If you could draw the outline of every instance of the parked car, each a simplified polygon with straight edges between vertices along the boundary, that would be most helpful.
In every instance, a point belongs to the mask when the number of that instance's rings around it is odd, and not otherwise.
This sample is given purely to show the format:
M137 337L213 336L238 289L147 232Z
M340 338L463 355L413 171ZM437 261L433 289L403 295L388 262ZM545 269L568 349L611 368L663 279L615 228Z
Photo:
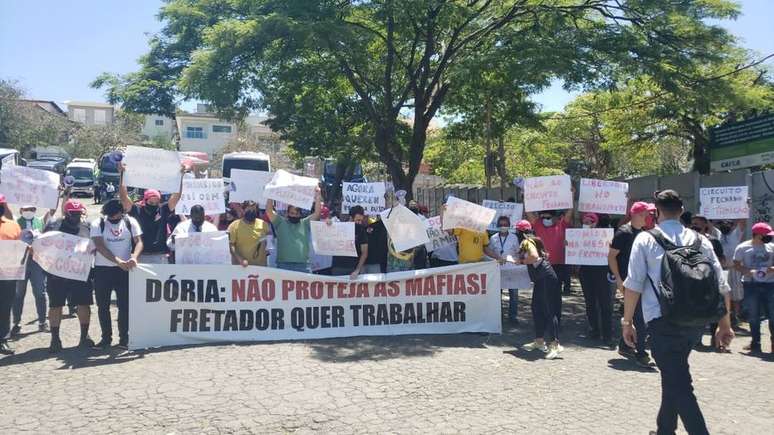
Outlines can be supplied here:
M56 173L60 175L64 175L65 171L67 165L65 160L59 159L46 159L42 160L33 160L28 162L27 166L33 168L38 169L45 170Z
M0 148L0 170L2 167L4 162L11 163L11 165L24 166L24 162L17 150L8 148Z
M78 194L84 195L90 197L95 195L96 173L96 167L92 159L75 159L66 167L65 176L72 176L74 180L71 190L72 195L75 196Z

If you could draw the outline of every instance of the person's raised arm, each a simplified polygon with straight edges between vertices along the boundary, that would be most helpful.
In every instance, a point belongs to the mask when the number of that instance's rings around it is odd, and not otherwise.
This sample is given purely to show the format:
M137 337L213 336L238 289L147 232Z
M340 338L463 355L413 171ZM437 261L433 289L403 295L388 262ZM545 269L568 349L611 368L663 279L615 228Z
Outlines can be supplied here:
M185 165L181 164L180 174L181 174L179 187L178 192L171 195L167 203L168 208L173 213L175 209L177 204L181 197L183 186L183 179L184 179L183 175L186 169Z
M566 210L565 211L562 217L565 223L569 225L572 223L574 211L574 196L576 191L574 187L575 186L571 186L571 207Z
M309 217L310 220L315 221L319 220L321 212L322 206L322 199L321 190L318 184L315 191L315 204L313 213Z
M119 198L123 207L124 211L128 213L131 209L133 204L129 196L127 188L125 184L124 177L126 165L120 162L117 165L119 173Z
M743 234L746 229L747 223L747 219L740 219L735 221L735 228L739 230L740 234Z
M274 200L270 199L267 199L265 212L267 217L269 221L274 222L277 215L275 209L274 204Z

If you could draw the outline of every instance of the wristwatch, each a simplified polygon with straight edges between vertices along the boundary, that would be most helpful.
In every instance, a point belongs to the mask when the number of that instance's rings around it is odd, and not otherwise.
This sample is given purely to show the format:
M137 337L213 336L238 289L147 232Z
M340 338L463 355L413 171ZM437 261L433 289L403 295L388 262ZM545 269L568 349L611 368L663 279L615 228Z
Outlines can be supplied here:
M620 320L621 325L624 326L631 326L632 324L632 322L630 321L624 320L626 319L622 317Z

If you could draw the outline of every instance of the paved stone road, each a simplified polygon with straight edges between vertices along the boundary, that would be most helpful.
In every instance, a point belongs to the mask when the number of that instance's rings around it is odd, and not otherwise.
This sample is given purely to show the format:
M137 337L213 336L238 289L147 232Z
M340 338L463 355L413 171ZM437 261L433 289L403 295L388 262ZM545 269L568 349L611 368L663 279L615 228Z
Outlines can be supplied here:
M171 348L140 352L76 350L78 327L76 319L63 320L62 335L66 350L53 357L46 352L50 335L38 333L34 321L34 303L28 290L22 336L16 343L17 356L0 358L0 372L4 402L0 416L1 433L131 433L331 432L470 433L516 432L536 434L646 434L654 428L660 394L659 373L639 369L612 351L603 349L579 336L585 328L582 298L575 296L564 299L563 360L549 361L516 348L532 339L528 292L522 292L520 304L521 328L504 325L503 335L367 337L299 342L232 344ZM741 350L750 338L742 335L732 344L732 354L693 352L691 359L696 391L712 433L744 434L771 433L774 423L774 359L749 356ZM94 307L91 334L96 340L100 333ZM91 217L99 210L87 199ZM768 351L769 338L764 338L764 350Z

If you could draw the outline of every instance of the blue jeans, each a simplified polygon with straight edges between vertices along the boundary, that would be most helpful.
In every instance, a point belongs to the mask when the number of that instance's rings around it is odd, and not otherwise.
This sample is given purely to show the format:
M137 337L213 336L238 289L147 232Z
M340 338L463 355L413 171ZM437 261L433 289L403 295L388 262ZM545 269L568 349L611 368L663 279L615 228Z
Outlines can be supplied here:
M278 261L276 265L278 269L293 271L306 273L310 273L310 267L308 263L284 262Z
M508 320L517 320L518 302L518 289L508 289L509 298L508 311Z
M46 287L46 276L43 270L34 260L30 259L27 266L25 280L17 281L15 297L13 307L13 322L16 326L21 322L21 318L27 289L27 282L31 282L35 302L38 320L39 323L45 323L47 310L45 289Z
M760 326L763 310L768 310L769 324L769 329L772 337L774 337L774 322L770 319L774 313L774 283L750 282L743 282L744 290L744 304L746 308L751 331L752 343L756 344L760 344Z

